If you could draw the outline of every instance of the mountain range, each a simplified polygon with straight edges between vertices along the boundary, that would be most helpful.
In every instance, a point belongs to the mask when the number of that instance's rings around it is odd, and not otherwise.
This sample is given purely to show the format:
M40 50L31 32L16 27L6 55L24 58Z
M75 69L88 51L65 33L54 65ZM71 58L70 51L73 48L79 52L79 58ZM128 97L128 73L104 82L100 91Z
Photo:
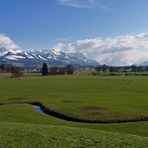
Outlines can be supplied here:
M33 50L23 50L17 49L13 50L9 50L3 47L4 48L0 48L0 64L10 64L18 66L31 67L40 66L44 63L46 63L50 66L64 66L68 65L79 66L96 66L100 64L96 61L88 58L81 53L77 52L78 53L71 53L59 52L53 49L49 49Z

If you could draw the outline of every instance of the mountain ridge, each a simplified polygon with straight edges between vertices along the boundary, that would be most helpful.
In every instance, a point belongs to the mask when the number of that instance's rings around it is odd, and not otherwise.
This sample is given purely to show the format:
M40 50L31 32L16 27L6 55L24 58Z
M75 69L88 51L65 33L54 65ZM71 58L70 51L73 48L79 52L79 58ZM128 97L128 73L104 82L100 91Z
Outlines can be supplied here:
M31 50L18 50L20 49L13 50L9 50L5 48L0 48L0 64L8 64L24 66L25 67L40 66L45 62L50 66L64 66L68 65L79 66L97 66L100 64L96 61L88 58L81 53L80 52L72 53L67 53L59 51L57 51L54 49L49 49Z

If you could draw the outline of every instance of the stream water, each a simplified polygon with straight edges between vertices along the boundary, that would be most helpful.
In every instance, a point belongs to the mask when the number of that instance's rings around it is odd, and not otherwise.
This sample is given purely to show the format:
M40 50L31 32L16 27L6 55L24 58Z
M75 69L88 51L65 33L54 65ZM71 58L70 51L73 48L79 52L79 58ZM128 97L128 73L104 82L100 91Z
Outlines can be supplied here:
M32 105L33 109L35 109L35 111L45 114L42 110L40 106L36 105Z

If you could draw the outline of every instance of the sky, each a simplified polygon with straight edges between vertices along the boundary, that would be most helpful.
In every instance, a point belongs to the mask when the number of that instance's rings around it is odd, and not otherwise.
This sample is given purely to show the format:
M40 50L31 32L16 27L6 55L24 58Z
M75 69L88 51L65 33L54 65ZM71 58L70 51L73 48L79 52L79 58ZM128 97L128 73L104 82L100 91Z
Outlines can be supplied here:
M70 52L81 52L89 58L93 58L102 64L123 65L129 65L137 63L141 63L148 60L148 8L148 0L0 0L0 47L15 48L20 48L25 50L34 49L47 49L54 48L59 51Z

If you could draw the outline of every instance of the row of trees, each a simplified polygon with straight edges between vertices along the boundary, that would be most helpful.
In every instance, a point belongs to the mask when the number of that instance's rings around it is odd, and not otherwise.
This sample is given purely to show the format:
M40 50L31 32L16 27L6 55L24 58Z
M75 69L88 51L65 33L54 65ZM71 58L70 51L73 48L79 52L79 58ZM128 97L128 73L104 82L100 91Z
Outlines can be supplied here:
M136 75L140 73L142 74L139 75L144 75L148 72L148 66L138 66L132 65L134 66L117 67L108 66L104 65L96 67L88 67L90 68L82 67L75 67L71 65L68 65L64 67L55 67L57 66L51 67L48 68L48 67L46 63L44 63L41 69L41 71L39 70L38 72L42 72L42 75L59 75L70 74L79 73L83 71L87 71L87 69L91 69L88 71L91 71L91 75L119 75L123 74L126 75L133 74L131 75ZM11 64L5 64L7 65L2 64L1 66L0 64L0 72L3 73L12 73L12 77L15 78L15 77L19 77L23 76L24 70L23 68L10 65ZM146 73L142 73L144 72L146 72Z
M50 67L49 69L46 63L44 63L41 72L42 70L42 75L45 75L43 76L48 75L60 75L69 74L73 74L75 70L75 69L72 65L68 65L64 67Z
M116 73L125 73L125 75L129 73L133 73L131 74L136 75L137 73L148 72L148 66L137 66L133 65L131 66L117 67L110 66L104 65L100 65L102 66L99 66L94 69L98 70L96 71L100 73L105 73L103 74L108 73L111 75L114 75Z
M44 63L41 70L42 74L42 75L46 76L44 75L60 75L69 74L73 74L75 70L75 68L74 67L70 65L63 67L50 67L49 69L46 63ZM11 73L13 78L22 77L24 72L24 68L13 66L9 64L3 64L1 65L0 66L0 72L3 73Z

